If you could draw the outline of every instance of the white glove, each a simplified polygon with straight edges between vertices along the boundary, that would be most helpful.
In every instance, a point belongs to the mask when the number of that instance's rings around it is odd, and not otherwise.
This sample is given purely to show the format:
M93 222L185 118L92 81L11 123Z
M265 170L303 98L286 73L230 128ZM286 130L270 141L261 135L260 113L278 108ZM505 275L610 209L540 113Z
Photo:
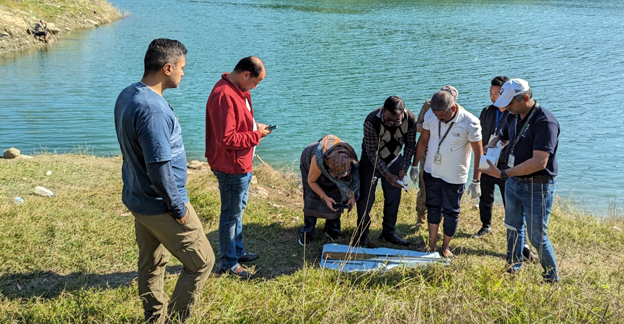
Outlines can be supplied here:
M467 192L470 198L473 199L479 198L481 196L481 192L480 183L478 183L472 182L468 188Z
M416 184L417 184L419 177L419 171L417 167L413 166L412 167L410 173L410 177L413 183Z

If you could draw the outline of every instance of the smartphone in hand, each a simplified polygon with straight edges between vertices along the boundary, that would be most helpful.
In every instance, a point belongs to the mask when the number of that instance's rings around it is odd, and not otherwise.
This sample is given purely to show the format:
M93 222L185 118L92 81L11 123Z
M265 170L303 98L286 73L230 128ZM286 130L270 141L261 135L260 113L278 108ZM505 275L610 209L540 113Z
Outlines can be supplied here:
M268 130L272 131L273 130L277 128L279 126L277 125L269 125L268 128Z
M347 208L349 207L349 205L341 203L335 203L337 204L333 204L333 208L335 209L344 208L342 209Z

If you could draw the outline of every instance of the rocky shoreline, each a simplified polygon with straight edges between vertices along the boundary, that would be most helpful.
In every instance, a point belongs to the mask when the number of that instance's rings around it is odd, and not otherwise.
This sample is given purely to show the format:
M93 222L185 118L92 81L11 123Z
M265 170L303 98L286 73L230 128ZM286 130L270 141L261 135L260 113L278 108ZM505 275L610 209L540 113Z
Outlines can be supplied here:
M27 1L5 0L0 0L0 57L6 54L36 48L46 47L62 39L63 34L78 29L96 28L102 25L124 17L122 13L108 2L103 0L65 0L47 1L43 4L33 4ZM30 33L31 27L35 25L41 18L47 22L49 33L49 43L44 42L42 38L36 38Z

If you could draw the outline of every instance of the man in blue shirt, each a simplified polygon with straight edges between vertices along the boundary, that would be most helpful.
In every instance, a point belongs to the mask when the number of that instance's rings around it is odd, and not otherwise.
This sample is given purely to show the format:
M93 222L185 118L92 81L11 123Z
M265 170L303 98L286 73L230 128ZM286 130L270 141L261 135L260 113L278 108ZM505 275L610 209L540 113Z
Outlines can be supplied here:
M520 79L511 79L504 83L494 106L503 107L512 114L499 134L490 141L487 147L492 147L500 140L506 144L507 170L500 170L488 160L489 168L483 171L491 176L505 181L505 226L507 230L507 261L510 265L509 273L515 273L520 270L523 258L522 249L524 242L524 224L526 219L527 232L531 243L537 250L543 270L542 276L546 282L559 282L558 269L553 248L547 234L548 223L555 195L555 178L557 174L557 164L556 155L560 130L558 122L554 115L535 101L532 97L532 91L527 81Z
M138 286L146 322L157 322L165 319L167 308L170 319L184 320L188 317L214 264L214 254L200 221L189 201L185 185L187 177L186 156L181 134L181 128L173 109L162 96L164 89L177 88L184 73L186 49L182 43L168 39L155 39L149 46L144 59L145 71L141 81L130 85L121 92L116 102L114 111L117 136L123 157L122 175L123 183L122 200L135 218L136 239L139 248L138 271ZM167 307L168 298L163 288L165 267L172 254L182 262L183 269Z

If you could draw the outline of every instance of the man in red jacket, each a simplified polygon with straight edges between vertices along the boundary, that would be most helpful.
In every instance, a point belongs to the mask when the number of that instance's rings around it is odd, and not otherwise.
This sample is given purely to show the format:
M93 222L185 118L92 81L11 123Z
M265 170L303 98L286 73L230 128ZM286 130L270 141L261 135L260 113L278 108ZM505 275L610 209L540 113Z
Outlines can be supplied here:
M210 166L218 180L221 199L221 210L219 228L219 242L221 258L221 267L220 272L237 275L244 278L252 276L239 263L255 260L260 254L246 252L243 246L242 227L242 215L247 202L249 185L252 175L252 162L255 148L259 143L260 139L271 133L267 125L255 122L253 112L250 90L255 88L266 76L264 65L259 58L251 56L241 59L232 72L223 74L221 79L215 85L208 99L206 110L206 157Z

